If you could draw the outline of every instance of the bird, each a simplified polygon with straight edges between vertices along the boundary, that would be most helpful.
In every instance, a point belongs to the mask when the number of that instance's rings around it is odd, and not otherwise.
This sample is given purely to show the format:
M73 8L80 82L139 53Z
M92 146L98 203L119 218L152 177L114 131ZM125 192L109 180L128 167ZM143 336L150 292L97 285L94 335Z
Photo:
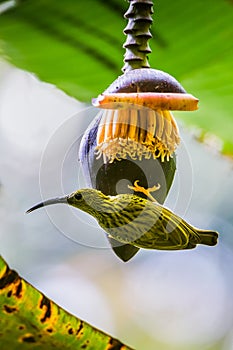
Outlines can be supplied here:
M133 186L129 186L132 190L146 193L148 198L142 198L135 194L119 194L114 196L104 195L101 191L91 188L79 189L72 193L63 197L49 199L37 204L25 212L29 213L37 209L48 205L57 204L67 204L79 209L93 216L109 237L114 239L123 244L129 244L139 248L161 250L176 250L193 249L199 244L213 246L217 244L218 236L218 232L209 230L198 229L190 224L163 205L160 205L149 192L159 189L159 185L149 189L145 189L139 186L136 180Z

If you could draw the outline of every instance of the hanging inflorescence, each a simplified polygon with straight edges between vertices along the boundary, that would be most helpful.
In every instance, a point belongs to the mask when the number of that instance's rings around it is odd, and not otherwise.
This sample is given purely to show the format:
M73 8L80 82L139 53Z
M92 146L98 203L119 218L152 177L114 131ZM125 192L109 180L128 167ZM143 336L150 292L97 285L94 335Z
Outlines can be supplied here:
M153 6L153 2L149 0L129 0L130 5L124 17L129 21L123 32L128 36L123 46L126 50L124 57L125 64L123 68L124 74L117 78L98 98L94 100L94 105L103 109L109 109L100 115L100 121L97 136L96 154L98 159L103 156L104 163L111 163L115 160L130 159L134 160L151 159L159 159L163 162L171 158L180 141L178 127L170 110L193 110L197 108L197 99L186 93L182 86L171 76L164 72L150 68L148 60L148 55L151 51L148 41L152 36L150 32L150 27L152 23ZM194 103L194 108L189 107ZM119 97L121 102L119 105Z

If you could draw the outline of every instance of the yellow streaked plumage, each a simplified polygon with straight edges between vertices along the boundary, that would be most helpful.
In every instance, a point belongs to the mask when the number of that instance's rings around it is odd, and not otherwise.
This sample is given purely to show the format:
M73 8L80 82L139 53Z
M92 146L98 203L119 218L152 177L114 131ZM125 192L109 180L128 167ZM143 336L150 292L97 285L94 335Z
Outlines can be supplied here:
M28 213L36 209L50 204L63 203L68 204L86 212L96 218L99 224L107 233L111 237L124 244L130 244L142 248L165 250L177 250L194 248L197 244L201 244L213 246L217 243L218 233L214 231L203 230L195 228L177 215L165 207L159 204L132 194L121 194L114 196L107 196L95 189L80 189L67 196L60 198L48 200L37 205L28 210ZM140 186L135 186L133 190L140 191Z

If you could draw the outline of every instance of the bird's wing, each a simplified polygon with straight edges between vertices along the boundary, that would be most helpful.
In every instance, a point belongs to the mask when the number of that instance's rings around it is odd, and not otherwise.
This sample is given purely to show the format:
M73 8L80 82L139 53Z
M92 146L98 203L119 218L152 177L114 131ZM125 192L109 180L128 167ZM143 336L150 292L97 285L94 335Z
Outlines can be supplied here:
M140 244L141 248L143 243L144 248L176 250L176 249L193 248L198 242L198 235L195 229L178 216L166 208L156 203L152 203L152 204L146 214L145 217L147 224L146 226L151 225L151 228L149 230L145 230L145 234L141 236L142 237L136 241ZM190 239L192 241L190 244Z

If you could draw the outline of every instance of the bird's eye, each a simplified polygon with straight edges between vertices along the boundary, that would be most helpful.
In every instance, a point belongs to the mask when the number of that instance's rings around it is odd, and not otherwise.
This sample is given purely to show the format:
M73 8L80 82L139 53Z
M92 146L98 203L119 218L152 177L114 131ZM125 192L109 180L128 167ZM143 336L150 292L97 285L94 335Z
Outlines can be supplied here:
M74 197L77 201L78 200L82 199L82 194L80 193L78 193L74 195Z

